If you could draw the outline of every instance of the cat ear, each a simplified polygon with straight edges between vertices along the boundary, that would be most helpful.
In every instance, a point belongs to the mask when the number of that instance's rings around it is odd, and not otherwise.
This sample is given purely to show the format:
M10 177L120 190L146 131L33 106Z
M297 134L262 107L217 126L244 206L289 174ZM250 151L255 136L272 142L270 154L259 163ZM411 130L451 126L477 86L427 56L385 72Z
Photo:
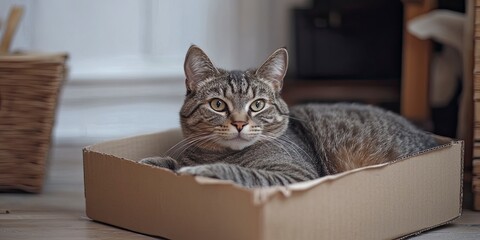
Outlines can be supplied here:
M218 71L213 64L206 54L200 48L193 44L188 50L185 60L184 65L184 69L186 77L186 84L187 90L193 91L196 90L196 86L202 81L206 79L215 75Z
M280 91L283 85L283 79L287 71L288 65L288 53L286 48L279 48L272 54L268 58L255 73L258 78L262 79L271 83L273 87L276 91Z

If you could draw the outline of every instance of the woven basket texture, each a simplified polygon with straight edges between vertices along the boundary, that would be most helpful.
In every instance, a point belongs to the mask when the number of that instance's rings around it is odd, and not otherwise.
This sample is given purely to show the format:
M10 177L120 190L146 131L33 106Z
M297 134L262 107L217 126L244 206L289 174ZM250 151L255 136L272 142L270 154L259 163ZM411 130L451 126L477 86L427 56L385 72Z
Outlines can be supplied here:
M66 54L39 55L16 55L0 56L0 191L18 190L37 193L41 192L47 167L47 162L59 91L66 75Z

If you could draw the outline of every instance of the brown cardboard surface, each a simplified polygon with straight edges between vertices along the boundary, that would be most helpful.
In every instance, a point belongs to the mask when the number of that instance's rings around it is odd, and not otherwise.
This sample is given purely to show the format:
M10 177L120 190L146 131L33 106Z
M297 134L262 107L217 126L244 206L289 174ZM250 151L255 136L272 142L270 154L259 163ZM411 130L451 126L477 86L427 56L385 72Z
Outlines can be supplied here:
M148 156L159 155L181 139L180 130L173 130L162 133L140 136L93 145L84 149L85 188L87 215L92 219L139 232L174 239L263 239L389 239L401 237L444 224L458 217L461 213L463 143L453 141L445 145L393 163L368 167L286 187L247 189L233 185L229 182L189 176L178 176L169 171L134 162Z
M449 147L426 153L386 166L366 168L322 183L305 191L294 192L287 199L279 193L265 205L265 239L392 239L451 220L460 214L461 196L461 160L455 161L461 155L461 144L454 143ZM310 227L308 231L304 231L305 225Z
M107 223L147 234L158 235L172 239L192 239L196 234L208 239L225 239L231 233L236 233L236 236L229 239L257 239L259 214L256 207L251 203L251 193L244 190L240 191L227 185L199 185L190 177L177 177L172 173L127 161L121 161L115 164L116 159L95 154L86 157L95 159L102 164L92 163L87 160L85 164L85 171L100 173L86 176L86 196L87 216L95 220ZM245 233L244 229L251 229Z

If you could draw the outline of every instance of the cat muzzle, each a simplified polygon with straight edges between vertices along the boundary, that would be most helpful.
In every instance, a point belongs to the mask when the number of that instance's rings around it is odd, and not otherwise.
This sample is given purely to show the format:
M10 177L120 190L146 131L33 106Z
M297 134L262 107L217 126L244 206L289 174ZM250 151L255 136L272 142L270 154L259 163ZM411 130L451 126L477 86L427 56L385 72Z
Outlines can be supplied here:
M235 121L231 123L237 130L239 132L241 132L244 127L244 126L248 125L248 122L244 121Z

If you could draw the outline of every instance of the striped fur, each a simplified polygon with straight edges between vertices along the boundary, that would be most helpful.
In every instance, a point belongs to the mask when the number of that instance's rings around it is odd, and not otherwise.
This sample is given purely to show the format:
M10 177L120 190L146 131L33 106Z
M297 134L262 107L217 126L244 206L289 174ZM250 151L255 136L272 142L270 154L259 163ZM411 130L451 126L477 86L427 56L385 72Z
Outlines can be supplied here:
M141 160L145 163L171 169L179 173L204 176L232 181L246 187L282 185L308 180L361 167L394 160L405 155L433 147L437 144L429 134L423 132L398 115L375 107L356 104L312 104L294 107L290 111L280 96L280 92L287 67L288 55L285 49L278 49L259 68L245 71L228 71L214 67L205 52L193 45L188 51L185 63L186 83L187 92L184 104L180 112L181 125L185 139L170 149L164 157L154 157ZM226 104L225 111L217 111L212 108L211 100L219 99ZM265 102L265 107L256 113L251 106L259 99ZM242 130L235 127L238 122L244 123Z

